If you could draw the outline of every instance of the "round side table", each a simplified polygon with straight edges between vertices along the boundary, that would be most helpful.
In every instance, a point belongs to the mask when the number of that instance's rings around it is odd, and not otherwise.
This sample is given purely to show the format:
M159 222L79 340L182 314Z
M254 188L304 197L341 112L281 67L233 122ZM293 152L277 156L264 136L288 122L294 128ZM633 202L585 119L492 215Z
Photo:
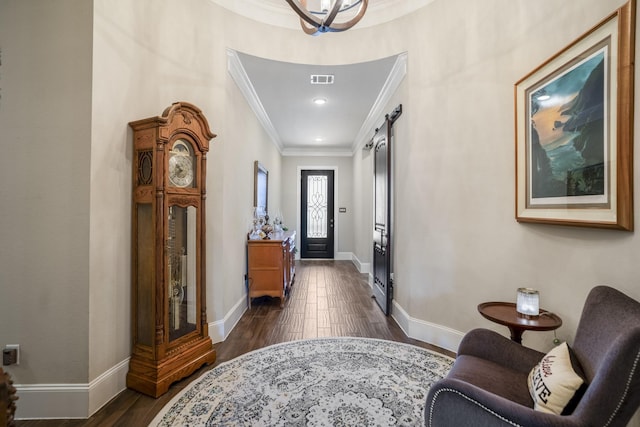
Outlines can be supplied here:
M478 305L478 310L482 316L491 321L508 327L510 331L511 339L520 344L522 343L522 335L526 330L537 331L548 331L557 329L562 325L562 321L560 317L553 313L540 309L540 316L527 316L519 314L516 310L516 304L508 302L486 302Z

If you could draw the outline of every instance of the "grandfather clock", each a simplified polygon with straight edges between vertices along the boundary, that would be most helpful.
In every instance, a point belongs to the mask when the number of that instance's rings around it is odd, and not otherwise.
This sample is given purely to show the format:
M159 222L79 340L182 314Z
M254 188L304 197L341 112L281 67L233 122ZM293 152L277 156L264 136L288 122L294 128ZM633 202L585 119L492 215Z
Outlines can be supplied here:
M178 102L165 109L161 116L130 122L134 140L133 173L132 234L132 331L133 349L127 376L127 386L150 396L157 397L165 393L172 383L191 374L204 364L214 363L216 355L208 331L205 295L205 212L206 155L210 140L215 137L200 109L188 103Z

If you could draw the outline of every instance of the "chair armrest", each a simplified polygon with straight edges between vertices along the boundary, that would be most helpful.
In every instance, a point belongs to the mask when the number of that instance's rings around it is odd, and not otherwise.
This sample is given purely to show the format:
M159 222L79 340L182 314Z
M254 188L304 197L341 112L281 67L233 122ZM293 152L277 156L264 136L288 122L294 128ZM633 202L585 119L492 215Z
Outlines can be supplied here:
M491 361L501 365L508 366L520 372L528 373L546 354L523 346L491 330L479 328L469 331L463 338L458 349L458 355L469 355Z
M580 425L573 416L559 416L540 412L485 391L473 385L456 379L445 378L432 385L429 391L425 407L425 426L430 427L499 427L503 426L550 427L576 427Z

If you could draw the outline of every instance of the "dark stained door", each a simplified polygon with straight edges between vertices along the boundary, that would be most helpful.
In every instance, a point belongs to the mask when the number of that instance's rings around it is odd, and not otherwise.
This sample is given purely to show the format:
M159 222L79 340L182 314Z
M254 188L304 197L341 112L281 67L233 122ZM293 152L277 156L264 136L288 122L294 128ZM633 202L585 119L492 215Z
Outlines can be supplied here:
M301 170L301 258L334 258L334 170Z
M390 167L391 163L390 148L390 137L391 125L388 117L384 125L377 130L373 140L374 162L374 219L373 242L373 295L377 303L385 314L389 314L392 296L390 273L391 273L390 222L391 202L390 198L391 178Z

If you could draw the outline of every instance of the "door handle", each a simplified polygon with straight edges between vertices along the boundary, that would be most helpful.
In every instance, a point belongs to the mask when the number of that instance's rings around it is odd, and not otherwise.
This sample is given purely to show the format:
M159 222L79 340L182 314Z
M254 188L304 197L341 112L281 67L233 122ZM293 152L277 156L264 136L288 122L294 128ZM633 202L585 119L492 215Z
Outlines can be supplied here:
M334 225L334 219L330 219L329 221L329 225L332 229Z

